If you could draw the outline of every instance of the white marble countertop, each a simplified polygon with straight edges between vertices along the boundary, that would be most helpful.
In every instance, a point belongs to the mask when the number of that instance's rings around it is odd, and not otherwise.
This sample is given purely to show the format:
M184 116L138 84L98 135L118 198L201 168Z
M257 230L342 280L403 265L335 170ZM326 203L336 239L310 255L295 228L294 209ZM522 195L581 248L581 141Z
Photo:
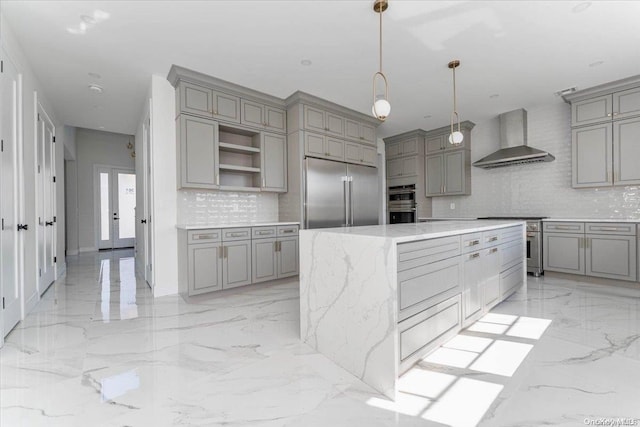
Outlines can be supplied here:
M299 222L251 222L247 223L225 224L180 224L176 225L176 228L185 230L204 229L234 228L247 227L274 226L299 225Z
M452 217L453 218L441 217L420 217L419 216L418 221L422 221L426 222L431 221L465 221L476 220L479 218L471 217L458 218Z
M329 233L356 236L388 239L395 243L463 234L484 231L511 226L521 225L525 223L524 221L511 220L464 220L460 221L442 221L404 224L393 224L370 226L302 230L299 233Z
M546 218L541 221L548 222L583 222L606 223L640 223L640 219L621 219L609 218L605 219L601 218Z

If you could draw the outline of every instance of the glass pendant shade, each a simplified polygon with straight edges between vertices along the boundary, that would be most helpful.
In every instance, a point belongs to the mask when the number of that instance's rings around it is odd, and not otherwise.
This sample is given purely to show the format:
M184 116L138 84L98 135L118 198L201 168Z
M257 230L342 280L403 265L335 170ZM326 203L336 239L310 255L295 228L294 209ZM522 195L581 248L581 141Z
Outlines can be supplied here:
M449 135L449 143L453 145L457 145L462 143L464 138L463 133L459 131L455 131Z
M382 98L375 101L375 102L372 108L372 114L380 120L385 120L389 116L391 108L390 104L387 100Z

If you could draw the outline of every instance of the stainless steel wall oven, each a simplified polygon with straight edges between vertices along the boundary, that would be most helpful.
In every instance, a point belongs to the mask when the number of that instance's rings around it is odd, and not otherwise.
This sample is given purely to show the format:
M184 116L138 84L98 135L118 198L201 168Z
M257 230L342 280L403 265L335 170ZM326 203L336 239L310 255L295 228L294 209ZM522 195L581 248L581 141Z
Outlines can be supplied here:
M417 222L417 215L415 193L415 184L409 184L411 185L392 186L388 188L388 200L387 204L388 214L388 220L390 224L401 223L413 223Z

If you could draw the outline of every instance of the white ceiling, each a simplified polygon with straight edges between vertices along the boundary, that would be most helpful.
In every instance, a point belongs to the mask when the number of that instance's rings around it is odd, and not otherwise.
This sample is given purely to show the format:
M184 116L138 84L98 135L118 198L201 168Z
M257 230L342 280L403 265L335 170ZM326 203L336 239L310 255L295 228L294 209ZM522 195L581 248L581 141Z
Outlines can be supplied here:
M373 0L345 1L242 1L3 1L1 7L62 122L68 125L134 134L152 73L165 76L173 63L283 98L299 89L365 113L371 112L372 78L378 63L378 15L372 11ZM590 7L579 13L572 12L582 1L414 1L392 0L384 17L384 70L389 79L392 113L380 131L382 137L417 128L430 129L448 124L451 107L451 72L446 65L453 58L463 62L457 73L460 119L478 122L512 109L562 101L553 92L572 86L584 88L640 73L639 1L592 1ZM97 9L109 13L109 18L88 28L83 36L68 33L67 27L78 28L81 14L92 16ZM105 88L103 95L95 95L88 90L89 83L97 83ZM303 58L313 61L311 66L300 65ZM101 79L90 77L88 73L100 73ZM588 66L602 60L602 65Z

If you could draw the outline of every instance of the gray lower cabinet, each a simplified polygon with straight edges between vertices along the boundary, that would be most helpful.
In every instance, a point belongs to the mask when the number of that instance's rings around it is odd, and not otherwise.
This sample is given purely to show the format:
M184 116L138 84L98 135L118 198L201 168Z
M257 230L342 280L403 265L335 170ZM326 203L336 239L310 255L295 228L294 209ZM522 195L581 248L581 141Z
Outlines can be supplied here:
M584 234L545 232L543 235L543 244L544 266L544 270L585 275L585 251Z
M483 264L484 269L483 274L482 290L483 300L483 307L485 312L489 310L494 306L500 302L500 267L501 263L500 252L500 247L491 247L483 250L483 255L484 259Z
M223 281L222 272L223 270L221 252L221 243L207 243L201 244L188 245L188 267L189 295L194 295L219 290L223 288Z
M514 266L500 273L500 300L506 299L509 295L513 293L518 289L524 284L525 266L522 261Z
M222 285L223 289L227 289L250 284L252 280L251 267L251 240L224 242L224 246L223 275L222 273L223 280Z
M214 189L218 188L217 174L218 166L218 123L212 120L184 115L180 115L176 121L180 144L179 149L180 180L179 187L203 188Z
M277 241L275 238L252 240L252 261L253 265L252 272L252 279L254 283L262 282L277 279L278 276L277 271L278 266L277 253Z
M585 274L589 276L608 278L629 281L636 281L637 277L637 271L636 236L622 236L606 235L586 234L586 251Z
M279 238L277 242L277 277L281 278L299 275L299 262L298 237L289 237L287 238Z

